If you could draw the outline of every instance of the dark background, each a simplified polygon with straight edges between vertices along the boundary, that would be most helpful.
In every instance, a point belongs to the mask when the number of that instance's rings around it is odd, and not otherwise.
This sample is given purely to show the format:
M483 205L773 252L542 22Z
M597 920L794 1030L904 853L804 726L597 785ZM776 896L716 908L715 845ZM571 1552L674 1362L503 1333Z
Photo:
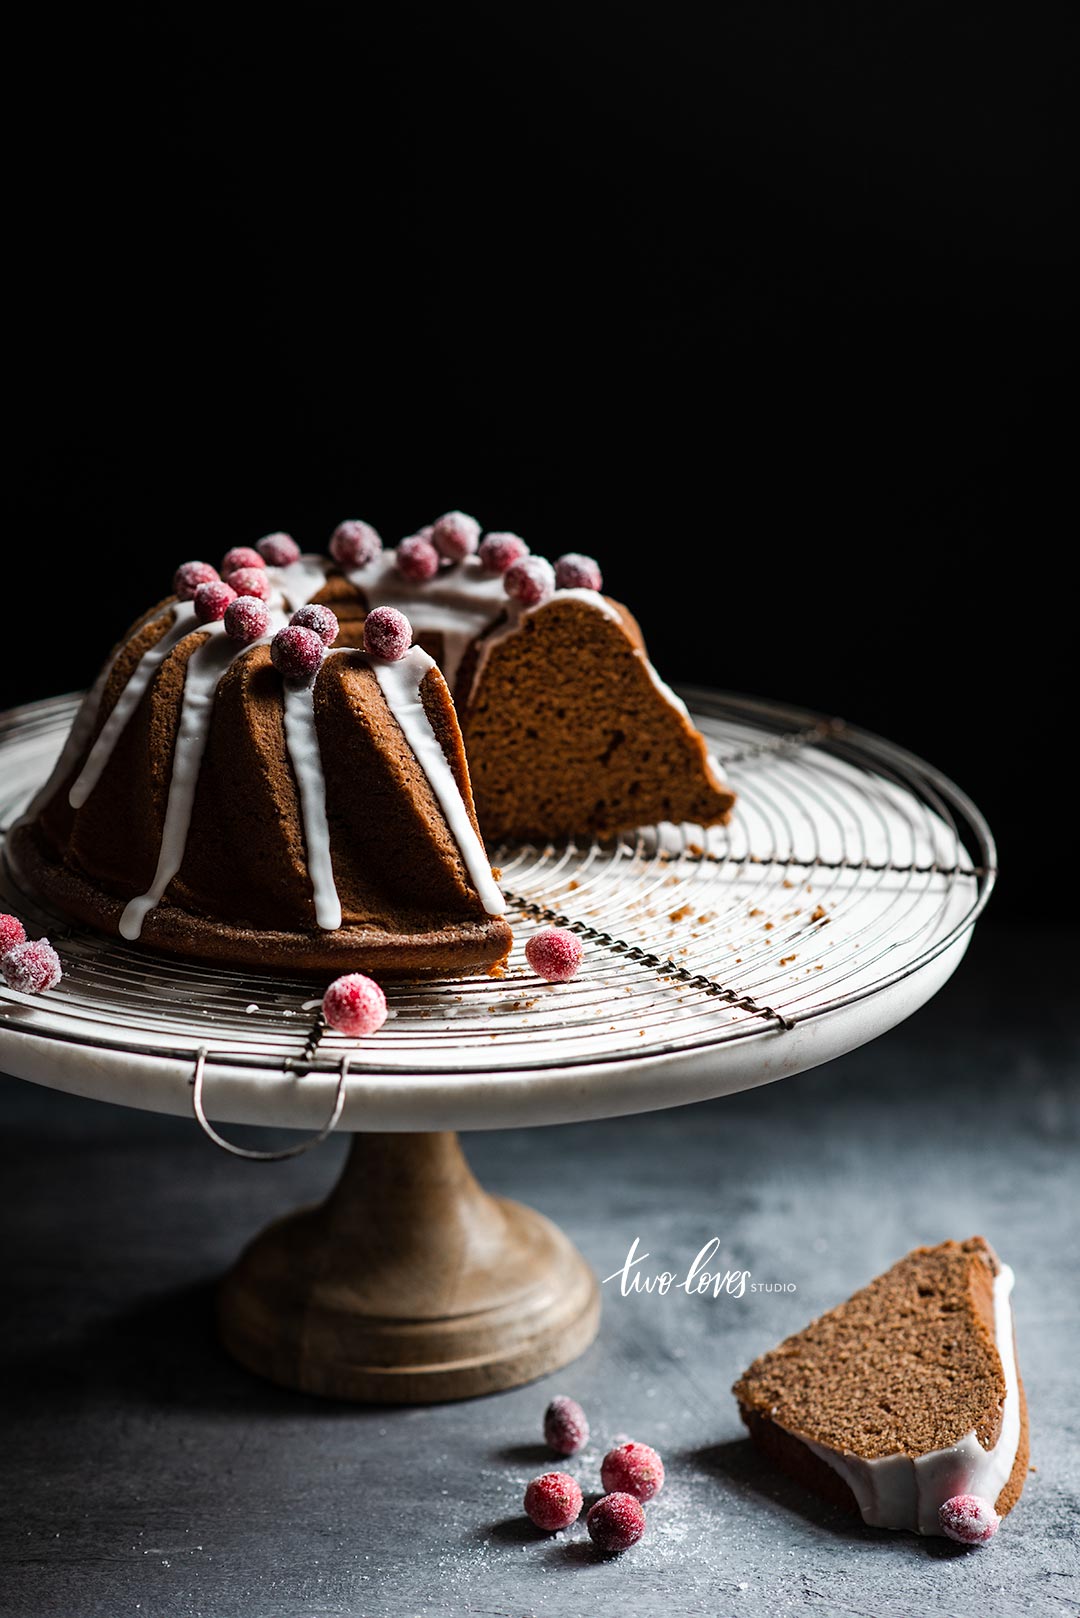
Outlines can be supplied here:
M390 542L455 504L553 556L573 547L600 557L609 589L642 615L655 661L669 677L780 697L862 722L925 754L969 788L1000 834L1005 872L995 913L1038 916L1059 904L1030 841L1071 678L1076 504L1074 147L1068 122L1077 58L1072 6L726 4L722 6L317 5L229 18L190 5L45 15L9 51L9 392L16 416L2 577L28 652L9 636L0 698L6 705L85 683L123 624L166 589L175 564L284 527L313 549L346 514L372 520ZM14 605L47 592L63 627L44 651L40 617Z

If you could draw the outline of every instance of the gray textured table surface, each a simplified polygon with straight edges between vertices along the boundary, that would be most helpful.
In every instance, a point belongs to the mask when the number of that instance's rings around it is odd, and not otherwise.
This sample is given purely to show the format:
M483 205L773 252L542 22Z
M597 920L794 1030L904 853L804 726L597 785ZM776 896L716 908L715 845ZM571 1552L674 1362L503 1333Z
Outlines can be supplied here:
M5 1280L0 1611L5 1617L118 1618L377 1618L416 1614L577 1615L592 1611L761 1616L766 1614L969 1615L985 1618L1080 1613L1078 1394L1077 950L1062 934L997 930L987 923L953 984L911 1023L826 1069L717 1103L609 1123L469 1137L469 1156L483 1182L554 1215L604 1277L620 1268L635 1235L653 1268L680 1271L713 1234L719 1263L798 1290L733 1298L606 1294L600 1339L579 1362L544 1382L489 1399L416 1411L345 1407L279 1392L234 1368L217 1349L210 1324L212 1282L245 1240L270 1218L331 1185L344 1143L285 1166L253 1167L218 1156L190 1125L61 1097L7 1080L0 1085ZM978 1552L856 1526L775 1475L744 1441L728 1385L748 1360L920 1242L984 1232L1015 1267L1019 1352L1030 1401L1034 1471L1021 1503L990 1547ZM596 1560L581 1526L553 1540L534 1532L519 1514L524 1482L551 1463L537 1440L543 1404L555 1391L573 1392L591 1413L594 1441L570 1466L592 1488L607 1439L622 1433L656 1443L668 1461L668 1487L649 1508L648 1537L622 1560Z

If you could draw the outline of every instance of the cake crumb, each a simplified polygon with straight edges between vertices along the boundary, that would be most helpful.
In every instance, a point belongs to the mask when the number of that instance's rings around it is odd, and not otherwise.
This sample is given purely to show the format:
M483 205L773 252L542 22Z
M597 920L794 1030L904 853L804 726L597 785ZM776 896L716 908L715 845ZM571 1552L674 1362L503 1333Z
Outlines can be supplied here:
M669 921L673 923L677 923L682 921L690 915L693 907L688 903L669 913Z
M810 921L815 923L829 920L823 905L818 903L810 917Z

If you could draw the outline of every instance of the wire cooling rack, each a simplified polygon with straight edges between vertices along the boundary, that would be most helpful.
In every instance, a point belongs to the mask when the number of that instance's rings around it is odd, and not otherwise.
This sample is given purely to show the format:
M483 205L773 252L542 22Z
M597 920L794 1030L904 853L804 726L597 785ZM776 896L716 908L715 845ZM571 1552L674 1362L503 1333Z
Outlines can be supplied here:
M324 1028L312 981L188 964L65 922L18 889L5 861L0 880L0 908L16 910L32 930L49 934L64 958L65 978L49 995L29 1000L0 987L0 1032L160 1059L203 1060L220 1069L279 1075L351 1072L365 1077L535 1074L715 1051L760 1035L778 1043L812 1020L828 1018L926 969L963 939L987 902L996 871L989 826L969 799L940 773L891 743L835 720L756 700L691 690L686 699L739 798L728 828L661 825L609 840L506 845L488 850L501 871L516 943L505 978L473 977L389 988L390 1019L374 1039L351 1041ZM73 716L75 697L40 702L0 717L0 833L11 824L50 768ZM531 932L546 923L572 927L587 944L582 969L572 983L550 987L527 970L522 947Z

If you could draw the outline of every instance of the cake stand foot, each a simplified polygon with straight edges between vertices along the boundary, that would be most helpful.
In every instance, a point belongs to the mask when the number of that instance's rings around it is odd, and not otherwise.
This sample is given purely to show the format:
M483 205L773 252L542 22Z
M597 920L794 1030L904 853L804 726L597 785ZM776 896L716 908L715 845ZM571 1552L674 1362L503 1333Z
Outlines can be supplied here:
M599 1318L599 1289L594 1275L568 1239L546 1217L517 1203L485 1194L469 1170L455 1133L356 1135L341 1178L326 1202L276 1221L254 1240L222 1283L219 1296L219 1331L226 1349L245 1367L286 1387L341 1399L387 1403L426 1403L491 1393L530 1381L575 1359L595 1337Z

